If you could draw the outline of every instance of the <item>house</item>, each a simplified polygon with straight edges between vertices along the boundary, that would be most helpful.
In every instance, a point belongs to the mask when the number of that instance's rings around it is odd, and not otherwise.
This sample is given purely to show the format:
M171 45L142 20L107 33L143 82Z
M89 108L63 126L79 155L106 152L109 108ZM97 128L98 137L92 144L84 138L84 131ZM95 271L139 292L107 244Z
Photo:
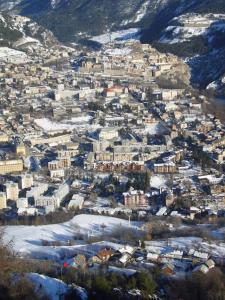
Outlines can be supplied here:
M211 259L209 259L206 263L205 261L205 265L210 269L214 268L215 266L215 262Z
M131 246L127 245L123 247L118 250L120 253L126 253L133 254L135 252L135 248Z
M163 274L168 276L169 275L173 275L175 273L174 268L175 268L173 264L169 263L165 264L162 268L162 272Z
M154 262L157 262L159 258L159 254L153 253L149 253L151 252L147 253L147 260Z
M197 251L194 251L193 256L195 258L202 260L208 260L209 255L210 254Z
M80 254L78 254L74 259L72 265L73 268L80 269L84 269L87 265L87 261L85 256Z
M113 254L113 251L114 250L105 248L101 250L97 253L97 255L92 258L92 261L95 263L100 263L108 261Z
M128 253L124 253L119 260L119 262L123 264L124 265L125 265L132 259L132 255Z
M204 264L202 264L200 265L195 268L194 268L193 272L200 272L204 274L207 274L209 272L209 268Z

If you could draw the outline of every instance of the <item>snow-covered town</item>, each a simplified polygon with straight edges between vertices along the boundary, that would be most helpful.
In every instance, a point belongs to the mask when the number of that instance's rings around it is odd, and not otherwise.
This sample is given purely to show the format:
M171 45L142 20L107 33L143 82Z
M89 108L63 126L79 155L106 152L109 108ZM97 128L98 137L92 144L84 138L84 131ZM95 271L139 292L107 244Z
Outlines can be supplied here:
M27 278L35 283L37 290L53 300L61 299L72 288L79 299L88 299L87 286L69 284L69 271L79 274L96 274L101 271L108 276L113 273L128 277L153 272L163 287L151 289L152 298L140 298L142 292L130 283L125 294L114 288L114 297L121 299L167 299L162 283L195 274L207 274L218 268L224 270L225 266L225 162L225 124L207 108L208 98L206 93L201 93L190 86L190 73L188 65L175 55L160 52L148 44L141 44L138 39L139 30L135 28L94 37L88 42L102 44L98 49L74 44L66 47L57 42L50 48L33 38L23 37L14 48L4 47L0 48L0 210L0 224L3 230L3 242L10 245L17 256L31 263L48 262L55 275L32 272L26 274Z

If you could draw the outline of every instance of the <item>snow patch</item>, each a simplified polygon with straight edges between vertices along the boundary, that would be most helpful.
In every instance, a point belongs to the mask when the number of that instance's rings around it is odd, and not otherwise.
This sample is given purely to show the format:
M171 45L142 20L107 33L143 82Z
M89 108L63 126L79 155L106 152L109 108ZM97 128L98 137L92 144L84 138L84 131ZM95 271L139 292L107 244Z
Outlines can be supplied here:
M69 291L69 287L62 281L55 278L53 278L35 273L29 273L28 275L27 273L27 278L34 284L36 292L38 295L43 294L49 298L47 299L54 300L59 300Z
M60 247L42 246L42 240L51 241L60 241L65 244L79 234L91 234L96 236L100 235L104 232L109 233L119 226L129 227L129 222L118 218L95 215L88 215L82 214L74 217L71 221L60 224L37 226L8 226L5 230L4 242L13 241L13 248L22 256L26 256L34 258L39 258L43 259L48 258L59 260L60 258L60 249L64 250ZM136 228L134 223L131 225ZM77 247L81 245L77 245L72 247ZM67 251L70 247L66 247Z
M0 47L0 61L5 62L11 62L16 64L17 63L24 63L28 61L28 57L27 56L24 52L16 50L6 47Z
M34 120L35 124L41 128L46 132L61 131L67 130L69 131L75 129L79 127L83 127L88 126L89 123L92 118L90 117L92 116L83 116L79 117L76 117L72 118L69 120L64 120L61 122L57 122L49 120L51 119L46 118L38 119Z
M92 37L91 40L97 42L101 44L106 44L116 40L124 41L131 40L139 40L140 38L140 29L138 28L129 28L131 29L119 30L121 31L110 32L97 36Z

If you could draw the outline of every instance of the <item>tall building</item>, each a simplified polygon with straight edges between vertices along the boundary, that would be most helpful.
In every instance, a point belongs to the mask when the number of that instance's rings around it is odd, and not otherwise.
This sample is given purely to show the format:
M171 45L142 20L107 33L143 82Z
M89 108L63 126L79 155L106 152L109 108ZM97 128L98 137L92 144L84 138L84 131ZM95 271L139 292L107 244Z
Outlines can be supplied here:
M22 189L31 188L33 185L33 178L32 174L23 174L21 177L21 187Z
M4 192L0 192L0 209L3 209L7 208L6 195Z
M17 201L19 196L19 192L18 183L10 182L6 184L6 195L7 199L8 199L12 200Z
M18 146L17 144L16 150L16 154L19 156L26 156L26 148L24 144L19 144Z
M54 191L54 192L53 196L57 199L58 203L58 206L60 206L60 204L69 193L70 192L70 188L69 184L67 184L66 182L58 186L58 189Z

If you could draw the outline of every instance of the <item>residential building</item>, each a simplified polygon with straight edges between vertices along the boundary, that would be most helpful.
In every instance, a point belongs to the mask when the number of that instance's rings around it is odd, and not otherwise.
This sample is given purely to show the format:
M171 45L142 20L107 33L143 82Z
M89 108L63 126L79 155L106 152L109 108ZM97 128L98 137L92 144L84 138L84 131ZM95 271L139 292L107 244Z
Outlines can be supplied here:
M15 201L17 201L19 196L19 190L18 183L12 182L10 182L6 184L6 195L7 199Z
M20 159L16 159L18 160L8 160L0 161L0 174L6 174L11 173L22 172L23 170L23 161Z
M7 208L6 193L2 192L0 192L0 209L4 209Z
M142 208L147 208L148 206L148 198L146 194L142 191L134 190L130 190L129 192L125 193L123 193L124 201L124 205L129 208L137 209Z

